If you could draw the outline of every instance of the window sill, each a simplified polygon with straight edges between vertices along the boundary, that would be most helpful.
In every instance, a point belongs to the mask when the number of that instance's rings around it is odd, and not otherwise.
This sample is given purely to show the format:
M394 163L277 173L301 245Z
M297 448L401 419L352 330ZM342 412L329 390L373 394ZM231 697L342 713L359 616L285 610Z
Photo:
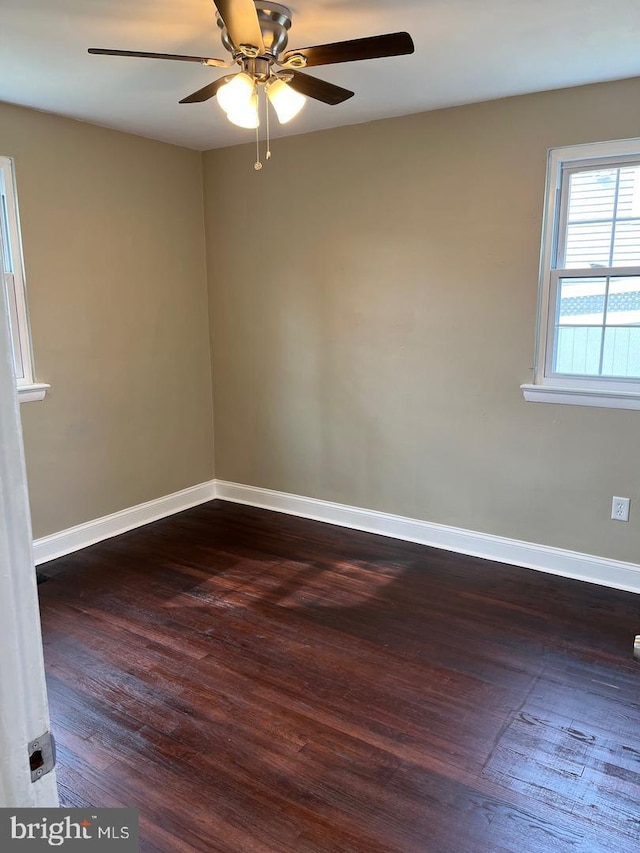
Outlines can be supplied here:
M615 390L604 390L567 388L541 385L525 384L520 386L525 400L529 402L548 403L583 406L635 410L640 410L640 393Z
M50 385L42 383L35 383L18 387L18 394L19 402L23 403L43 400Z

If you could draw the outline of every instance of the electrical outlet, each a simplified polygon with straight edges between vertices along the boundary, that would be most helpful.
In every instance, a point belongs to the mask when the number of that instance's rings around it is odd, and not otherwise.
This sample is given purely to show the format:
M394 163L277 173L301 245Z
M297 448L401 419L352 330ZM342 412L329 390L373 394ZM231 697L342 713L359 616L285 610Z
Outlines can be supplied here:
M629 519L629 515L630 499L628 498L614 496L612 502L611 519L618 521L623 521L627 522Z

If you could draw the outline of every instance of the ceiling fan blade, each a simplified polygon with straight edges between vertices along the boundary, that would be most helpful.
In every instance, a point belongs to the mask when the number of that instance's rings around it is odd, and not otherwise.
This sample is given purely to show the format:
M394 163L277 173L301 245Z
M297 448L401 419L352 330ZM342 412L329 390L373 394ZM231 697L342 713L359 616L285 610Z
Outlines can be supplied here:
M219 88L226 83L229 78L222 77L179 101L180 104L193 103L199 103L208 100L216 95Z
M352 40L286 51L280 64L286 67L291 58L301 55L307 59L306 67L377 58L409 54L413 53L415 49L411 36L405 32L395 33Z
M119 50L96 48L89 48L88 53L92 54L143 58L147 58L171 60L192 62L219 67L229 67L230 63L224 60L205 57L148 52Z
M288 85L301 94L315 99L331 105L336 105L345 101L354 96L354 92L335 85L298 71L293 71L293 76Z
M232 43L237 47L244 45L249 45L258 49L258 54L263 54L265 50L263 39L255 3L251 0L213 0L224 23Z

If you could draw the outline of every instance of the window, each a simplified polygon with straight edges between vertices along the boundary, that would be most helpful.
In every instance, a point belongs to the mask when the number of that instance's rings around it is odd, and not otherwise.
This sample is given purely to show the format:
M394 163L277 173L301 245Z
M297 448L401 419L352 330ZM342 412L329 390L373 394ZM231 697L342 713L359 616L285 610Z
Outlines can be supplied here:
M27 306L16 193L12 159L0 156L0 248L4 283L9 309L9 319L15 371L19 395L21 402L43 398L48 386L34 383L32 358Z
M521 386L526 400L640 409L640 139L550 150L542 251L537 356L534 384Z

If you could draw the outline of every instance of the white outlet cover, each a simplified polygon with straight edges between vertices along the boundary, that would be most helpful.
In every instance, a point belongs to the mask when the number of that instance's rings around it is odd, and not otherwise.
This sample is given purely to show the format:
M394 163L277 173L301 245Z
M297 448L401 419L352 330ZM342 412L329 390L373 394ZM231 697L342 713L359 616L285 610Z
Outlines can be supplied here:
M627 522L629 519L629 515L630 499L628 498L614 496L612 499L611 519L618 521L623 521Z

